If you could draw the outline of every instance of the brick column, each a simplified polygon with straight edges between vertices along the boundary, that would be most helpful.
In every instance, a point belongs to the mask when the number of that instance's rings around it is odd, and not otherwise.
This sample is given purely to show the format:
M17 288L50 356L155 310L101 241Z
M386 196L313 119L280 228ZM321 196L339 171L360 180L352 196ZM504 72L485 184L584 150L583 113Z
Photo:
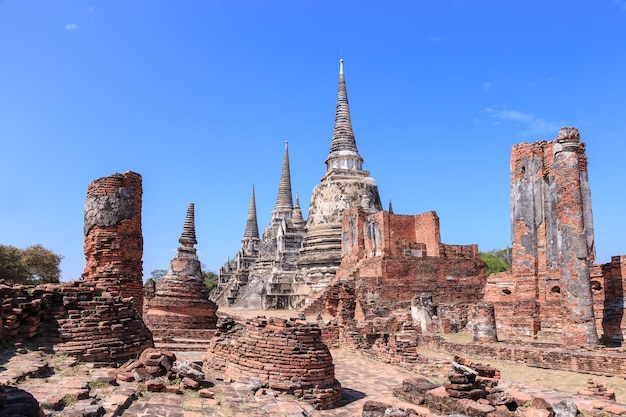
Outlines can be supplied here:
M90 283L116 296L133 297L133 302L138 314L142 315L143 303L143 269L142 265L143 241L141 224L142 198L142 176L131 171L121 174L116 174L93 181L88 187L84 215L85 224L84 229L85 237L84 250L86 265L82 277L83 281Z
M580 165L584 155L584 145L580 141L579 131L575 128L567 127L560 130L554 145L554 158L552 163L551 172L554 176L553 189L556 202L557 228L557 235L561 245L559 253L559 264L561 271L561 282L560 289L563 320L563 339L566 346L577 347L599 343L595 326L589 269L591 252L588 244L585 220L585 201L589 196L584 195L581 183L581 171L587 167Z

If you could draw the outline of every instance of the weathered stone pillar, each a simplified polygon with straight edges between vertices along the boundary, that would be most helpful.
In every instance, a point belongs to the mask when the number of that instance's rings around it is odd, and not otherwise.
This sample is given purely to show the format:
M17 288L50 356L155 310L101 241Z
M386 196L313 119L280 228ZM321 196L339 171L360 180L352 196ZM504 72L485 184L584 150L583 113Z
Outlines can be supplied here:
M84 210L85 232L84 252L86 259L86 265L82 277L83 281L93 284L114 296L133 297L133 303L138 314L142 315L143 303L143 269L142 265L143 245L141 222L142 198L142 176L131 171L121 174L116 174L93 181L88 187Z
M411 314L413 322L421 329L421 334L432 334L432 318L435 314L435 311L433 301L433 297L431 293L422 293L413 297L411 301Z
M584 145L580 140L578 129L571 127L565 127L560 130L555 141L551 173L555 176L552 185L556 202L557 230L557 238L560 243L559 264L561 275L561 307L564 320L563 339L566 346L575 347L599 343L596 332L590 283L589 265L593 248L589 245L585 211L590 205L590 196L583 191L581 171L586 172Z
M473 331L473 341L486 343L491 342L497 342L497 335L495 313L493 304L483 303L479 303L474 305L473 305L470 311L470 321Z

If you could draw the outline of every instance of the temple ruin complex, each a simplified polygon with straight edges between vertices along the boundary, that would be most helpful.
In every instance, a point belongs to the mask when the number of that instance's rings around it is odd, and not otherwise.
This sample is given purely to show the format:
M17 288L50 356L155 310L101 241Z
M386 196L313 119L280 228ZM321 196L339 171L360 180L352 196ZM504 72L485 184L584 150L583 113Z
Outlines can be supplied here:
M233 403L249 397L280 401L288 395L316 410L334 408L342 403L342 382L337 379L331 348L347 347L347 351L422 373L445 364L450 368L442 385L422 378L405 381L393 395L442 413L462 412L477 417L550 416L550 405L541 399L513 400L498 388L500 373L495 368L455 358L454 362L426 357L425 350L468 357L514 361L534 367L618 377L626 377L624 290L626 283L626 255L613 257L608 264L596 264L591 196L584 144L576 127L562 127L554 140L517 144L511 148L510 210L512 250L512 270L488 276L477 245L442 244L439 216L434 210L410 216L383 210L375 182L363 168L351 124L342 59L334 131L325 174L313 191L306 222L297 197L293 198L288 145L285 146L276 201L268 227L259 235L254 184L252 188L241 249L220 271L218 286L209 294L196 250L195 205L188 205L177 252L163 278L142 284L142 177L132 171L97 179L88 185L84 211L84 250L86 265L81 280L67 283L9 287L0 282L0 341L23 347L24 341L34 341L38 353L58 352L89 363L91 368L125 366L107 381L138 382L153 390L179 394L186 386L208 384L204 372L218 375L213 382L249 387ZM591 379L578 392L594 398L594 416L626 416L626 408L606 406L616 395ZM186 381L172 372L175 355L169 350L201 352L202 358L185 368L198 380ZM218 305L246 309L298 310L295 317L241 317L231 310L218 312ZM364 404L363 416L387 416L385 404ZM461 342L445 334L465 332L468 337ZM519 406L534 411L514 412Z

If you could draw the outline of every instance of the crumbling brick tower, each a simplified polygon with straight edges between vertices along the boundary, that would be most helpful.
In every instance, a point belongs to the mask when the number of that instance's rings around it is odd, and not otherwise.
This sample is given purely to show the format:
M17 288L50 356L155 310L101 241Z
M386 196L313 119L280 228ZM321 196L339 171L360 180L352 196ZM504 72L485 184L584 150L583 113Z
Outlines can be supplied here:
M86 265L82 277L83 281L93 284L114 296L133 297L135 309L141 316L143 307L143 269L142 265L143 243L141 222L142 200L142 178L140 174L131 171L120 174L116 174L98 179L89 184L84 208L85 234L84 252L86 259Z
M529 337L556 342L572 347L599 343L595 326L590 280L590 265L594 258L593 226L585 147L576 128L566 127L560 130L554 142L521 143L512 147L511 164L511 195L512 269L511 273L495 274L488 278L485 300L495 305L499 337L504 338L520 338Z

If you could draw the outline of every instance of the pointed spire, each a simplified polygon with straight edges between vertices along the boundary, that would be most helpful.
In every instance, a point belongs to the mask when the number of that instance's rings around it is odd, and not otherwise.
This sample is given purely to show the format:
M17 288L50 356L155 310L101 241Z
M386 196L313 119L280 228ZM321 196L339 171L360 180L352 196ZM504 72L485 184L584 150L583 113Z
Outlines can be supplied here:
M346 86L345 81L343 59L340 60L339 83L333 136L329 155L326 160L328 172L333 168L352 169L360 170L363 160L358 152L352 126Z
M253 183L249 206L245 231L244 234L244 239L248 238L252 238L259 239L259 235L257 217L255 198L254 184Z
M294 207L292 220L293 220L294 225L304 227L305 223L305 222L303 218L301 208L299 202L299 196L297 192L296 194L296 202Z
M195 222L194 203L190 203L188 207L184 224L183 231L179 240L182 246L187 247L192 247L197 243L195 229Z
M394 214L392 204L392 200L390 196L389 200L389 204L388 213L390 214Z
M293 205L290 173L288 147L288 143L286 140L285 145L285 150L281 174L277 199L275 208L272 212L273 218L280 217L291 217L293 210Z

